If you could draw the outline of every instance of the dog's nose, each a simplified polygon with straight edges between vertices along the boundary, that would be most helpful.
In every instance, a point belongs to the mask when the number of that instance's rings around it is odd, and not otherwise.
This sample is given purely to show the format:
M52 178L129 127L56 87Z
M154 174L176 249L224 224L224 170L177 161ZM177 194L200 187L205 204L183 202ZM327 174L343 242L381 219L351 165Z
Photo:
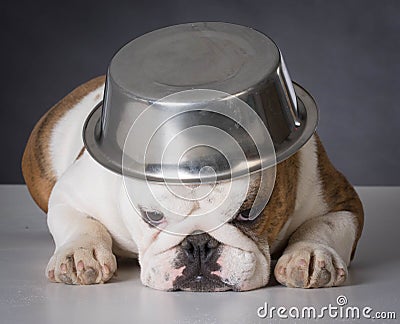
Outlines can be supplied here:
M203 265L208 262L217 251L220 243L212 237L207 233L203 233L199 234L190 234L182 241L181 246L190 262L198 262Z

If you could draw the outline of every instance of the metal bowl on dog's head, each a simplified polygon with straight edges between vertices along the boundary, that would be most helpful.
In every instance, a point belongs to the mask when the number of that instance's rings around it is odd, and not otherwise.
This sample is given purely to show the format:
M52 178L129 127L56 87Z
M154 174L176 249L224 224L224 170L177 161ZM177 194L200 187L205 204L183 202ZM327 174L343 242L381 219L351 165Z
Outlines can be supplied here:
M314 100L303 88L291 81L280 50L270 38L251 28L227 23L212 22L184 24L160 29L141 36L121 48L112 59L107 74L104 98L87 118L83 133L85 146L94 159L107 168L121 174L153 181L190 182L205 182L232 178L258 171L275 165L298 151L312 135L317 125L318 113Z

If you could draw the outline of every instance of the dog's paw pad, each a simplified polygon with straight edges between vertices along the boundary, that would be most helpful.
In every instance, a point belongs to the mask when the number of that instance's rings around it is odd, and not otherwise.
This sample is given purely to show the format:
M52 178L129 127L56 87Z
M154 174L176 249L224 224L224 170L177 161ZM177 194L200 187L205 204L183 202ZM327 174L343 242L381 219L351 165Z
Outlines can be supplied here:
M85 270L85 267L82 271L78 272L78 279L80 284L84 284L85 285L89 284L100 283L101 281L101 275L102 273L95 269L91 267L87 267Z
M277 281L289 287L313 288L337 286L343 283L347 277L347 269L346 265L337 253L332 249L327 246L321 244L315 243L299 242L288 248L280 258L277 263L274 271Z

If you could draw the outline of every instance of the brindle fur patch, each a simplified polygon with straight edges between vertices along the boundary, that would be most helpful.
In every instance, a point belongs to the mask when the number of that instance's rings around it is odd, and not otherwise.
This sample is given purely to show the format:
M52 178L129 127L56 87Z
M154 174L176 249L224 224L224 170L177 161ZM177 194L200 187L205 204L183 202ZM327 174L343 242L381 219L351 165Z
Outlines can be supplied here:
M297 190L297 185L299 170L299 155L297 153L278 164L276 168L276 178L274 187L271 196L267 205L259 216L252 221L241 222L234 220L231 222L255 242L262 252L267 243L270 247L275 240L291 214L293 213L295 206ZM255 198L260 179L260 173L251 175L251 184L245 201L241 209L245 209L250 208Z

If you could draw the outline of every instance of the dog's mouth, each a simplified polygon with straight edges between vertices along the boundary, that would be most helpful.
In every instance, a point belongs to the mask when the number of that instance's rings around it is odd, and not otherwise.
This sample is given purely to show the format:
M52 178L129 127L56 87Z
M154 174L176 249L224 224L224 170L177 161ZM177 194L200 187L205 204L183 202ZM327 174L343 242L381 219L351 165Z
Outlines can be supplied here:
M217 275L211 274L204 275L202 274L197 274L195 273L191 275L183 275L176 278L173 285L173 291L180 290L187 291L206 292L219 291L234 290L234 287L228 284L223 282Z

